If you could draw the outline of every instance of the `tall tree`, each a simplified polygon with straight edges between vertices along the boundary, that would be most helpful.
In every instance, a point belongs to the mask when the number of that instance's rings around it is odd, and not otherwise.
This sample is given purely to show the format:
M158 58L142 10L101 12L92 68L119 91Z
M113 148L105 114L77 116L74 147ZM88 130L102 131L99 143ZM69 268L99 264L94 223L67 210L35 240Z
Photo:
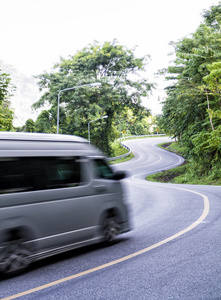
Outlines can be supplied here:
M48 133L54 133L56 132L56 128L53 128L51 115L50 114L47 110L43 110L38 117L35 123L35 131L41 133L41 132Z
M24 129L25 132L35 132L35 123L32 119L28 119L25 124Z
M47 103L51 104L50 112L54 121L57 119L57 98L59 91L68 88L82 85L94 82L101 82L101 88L80 88L62 93L60 98L61 104L60 129L62 133L76 134L87 137L87 126L88 122L108 114L108 119L103 120L103 130L97 126L99 123L92 124L96 127L96 134L93 138L93 143L100 146L108 155L110 151L109 144L111 137L110 131L113 124L114 118L124 107L128 107L132 109L136 112L143 109L141 102L142 98L145 98L153 87L153 84L148 83L147 79L138 77L139 72L144 70L147 64L148 56L140 58L135 57L135 49L127 49L115 40L112 42L106 42L102 45L97 42L84 48L76 54L67 59L61 58L61 61L54 66L54 72L44 74L37 76L40 89L46 89L46 91L39 101L33 106L37 108Z
M0 130L3 131L9 131L13 129L13 112L10 108L10 103L9 99L11 95L11 91L15 88L11 86L11 79L9 75L5 73L2 73L0 69Z

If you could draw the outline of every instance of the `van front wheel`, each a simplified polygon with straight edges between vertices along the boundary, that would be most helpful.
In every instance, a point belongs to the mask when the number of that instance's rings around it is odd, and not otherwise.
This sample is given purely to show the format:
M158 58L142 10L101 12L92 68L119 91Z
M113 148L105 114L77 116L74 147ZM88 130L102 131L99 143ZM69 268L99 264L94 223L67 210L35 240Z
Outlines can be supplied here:
M28 267L30 263L30 258L29 260L30 253L29 251L21 241L17 240L13 241L10 241L5 243L5 244L2 248L2 253L0 259L0 273L11 276L21 272L27 268Z
M116 239L116 238L119 233L119 228L118 221L116 216L107 216L104 221L103 231L104 235L105 242L109 243L107 244L112 244Z

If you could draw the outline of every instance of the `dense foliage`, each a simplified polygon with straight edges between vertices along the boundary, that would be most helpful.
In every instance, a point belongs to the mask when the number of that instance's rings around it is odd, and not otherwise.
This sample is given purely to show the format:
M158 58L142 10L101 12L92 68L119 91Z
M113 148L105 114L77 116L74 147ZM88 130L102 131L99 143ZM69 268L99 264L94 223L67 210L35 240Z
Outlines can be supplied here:
M41 90L45 91L40 100L34 104L35 108L43 107L47 103L50 108L42 112L37 121L34 128L39 132L56 132L58 95L59 91L72 87L76 87L95 82L99 82L101 87L82 87L60 93L60 105L59 132L62 133L79 135L88 138L88 123L107 114L108 118L99 120L95 122L90 123L91 129L91 139L93 143L108 154L110 154L110 142L117 137L117 128L123 120L124 115L130 111L131 117L128 121L132 132L141 131L142 127L139 123L143 118L149 116L149 111L142 106L141 102L143 98L147 97L153 86L144 78L138 77L138 73L144 70L147 64L147 57L135 58L134 49L131 50L119 45L115 39L112 43L106 41L102 46L97 42L86 47L73 56L71 56L67 59L61 58L60 62L54 65L54 70L50 73L45 73L37 76L38 82Z
M188 157L192 159L192 170L195 176L201 176L206 174L215 178L221 175L220 170L221 148L221 46L221 3L217 6L212 6L209 11L204 11L203 15L204 21L190 37L186 37L176 43L173 44L175 50L176 58L171 66L165 72L170 84L167 88L167 97L163 106L163 117L161 120L162 125L166 133L178 139L186 147Z
M2 73L0 69L0 131L9 131L13 129L13 123L12 125L13 117L13 112L10 108L10 103L9 99L11 95L11 90L12 92L13 88L10 84L11 80L9 75L5 73Z

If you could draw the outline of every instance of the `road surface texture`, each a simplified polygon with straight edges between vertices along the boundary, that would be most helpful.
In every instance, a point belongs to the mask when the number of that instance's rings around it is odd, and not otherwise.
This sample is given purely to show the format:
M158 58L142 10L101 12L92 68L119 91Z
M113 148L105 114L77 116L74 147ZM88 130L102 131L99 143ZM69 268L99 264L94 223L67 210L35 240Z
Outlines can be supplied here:
M159 148L157 144L168 141L169 138L158 138L129 140L124 143L130 147L135 156L133 160L113 166L114 168L127 170L129 176L123 182L130 213L133 230L118 237L117 242L109 247L97 245L80 249L38 262L27 272L19 276L9 279L0 281L0 299L44 300L95 299L137 300L142 299L149 300L186 299L221 300L221 187L212 186L181 185L146 182L145 176L163 170L175 167L183 162L183 158Z

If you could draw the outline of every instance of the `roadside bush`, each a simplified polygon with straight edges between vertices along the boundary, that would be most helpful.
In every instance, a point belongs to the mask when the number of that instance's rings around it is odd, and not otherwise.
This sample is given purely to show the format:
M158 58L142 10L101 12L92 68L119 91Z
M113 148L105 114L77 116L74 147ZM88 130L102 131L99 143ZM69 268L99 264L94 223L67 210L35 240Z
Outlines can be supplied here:
M215 131L209 132L204 131L199 133L191 138L194 147L193 147L191 155L194 161L198 166L197 170L202 174L217 174L217 168L219 169L220 162L221 156L221 126L219 126Z

